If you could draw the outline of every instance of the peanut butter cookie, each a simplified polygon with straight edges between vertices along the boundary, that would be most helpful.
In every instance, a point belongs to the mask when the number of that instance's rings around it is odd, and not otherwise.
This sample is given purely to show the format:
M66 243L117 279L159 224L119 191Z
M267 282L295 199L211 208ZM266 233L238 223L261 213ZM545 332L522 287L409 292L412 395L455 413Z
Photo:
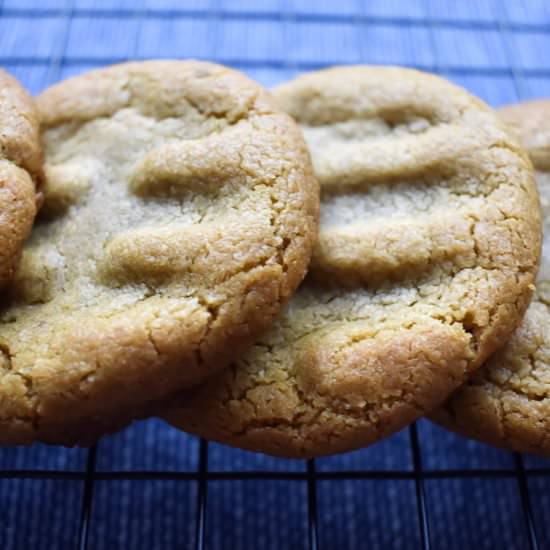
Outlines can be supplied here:
M0 69L0 288L12 276L18 262L23 242L29 236L36 213L38 200L41 196L35 192L41 176L42 164L38 117L32 99L14 78Z
M451 429L469 437L499 446L525 452L550 455L550 100L539 100L502 108L500 114L518 135L534 164L544 217L544 234L542 258L535 296L520 326L504 347L493 355L482 368L477 371L468 382L453 394L444 407L433 413L433 419Z
M541 225L538 198L530 162L506 127L485 104L441 78L407 69L363 66L331 69L305 75L274 90L279 104L299 122L311 151L314 168L321 185L321 229L308 276L276 324L245 356L212 380L181 398L181 407L166 415L170 422L194 434L236 446L287 457L310 457L351 450L374 442L398 430L438 405L509 336L519 323L529 301L540 252Z
M62 444L85 444L141 415L152 404L198 382L229 363L270 323L304 276L317 230L319 197L306 146L294 121L277 107L266 90L234 70L203 62L154 61L119 65L85 74L55 85L37 98L46 163L45 201L41 216L23 253L22 262L0 312L0 443L17 444L36 440Z

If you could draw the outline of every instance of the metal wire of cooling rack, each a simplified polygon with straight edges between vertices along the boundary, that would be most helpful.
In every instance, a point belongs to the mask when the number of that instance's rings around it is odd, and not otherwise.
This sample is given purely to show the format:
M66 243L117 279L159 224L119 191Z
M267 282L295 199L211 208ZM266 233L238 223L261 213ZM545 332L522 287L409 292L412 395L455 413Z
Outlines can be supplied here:
M153 480L194 481L198 483L195 528L195 549L201 550L206 548L206 518L208 487L208 481L281 480L307 482L308 526L308 538L307 547L311 550L320 549L318 529L317 502L317 482L328 480L411 480L415 482L418 520L421 548L427 550L433 548L430 533L430 522L424 486L425 480L480 478L513 479L517 482L520 495L529 548L535 550L540 548L535 525L527 480L528 476L550 476L550 468L525 469L520 453L514 453L514 469L462 469L430 470L423 468L416 425L412 424L409 429L414 471L388 470L342 470L331 472L320 472L316 470L315 460L308 460L306 472L251 471L234 471L228 472L208 471L208 442L202 439L199 446L198 471L96 471L97 447L92 447L87 451L86 471L24 470L0 470L0 479L56 479L84 481L84 485L77 548L81 550L88 548L88 544L95 482L119 480Z
M412 66L448 76L510 77L518 98L526 97L526 78L550 78L550 68L522 68L510 51L509 33L550 34L550 22L507 21L498 13L493 20L459 19L444 17L388 15L372 14L363 9L353 14L295 12L287 7L279 10L255 11L251 9L236 11L226 9L222 1L213 1L209 8L156 8L154 2L147 9L140 3L130 7L80 7L75 0L65 2L62 7L26 7L0 0L0 18L22 18L26 19L55 18L63 21L53 51L47 56L0 52L0 65L17 66L47 66L47 82L56 82L68 66L95 66L141 57L138 50L142 23L148 18L206 20L213 26L227 20L254 23L267 21L288 25L304 23L325 24L339 23L364 28L391 26L404 29L416 28L427 29L432 37L440 29L497 32L502 36L508 62L505 66L477 66L436 63L408 63ZM413 470L380 470L376 469L323 471L318 469L315 460L308 460L303 471L213 471L209 469L209 442L201 439L198 449L198 469L191 471L131 470L96 470L98 448L88 449L85 470L7 469L0 470L0 481L8 479L40 479L73 480L84 482L76 547L81 550L89 548L96 482L110 480L187 480L197 483L194 549L203 550L208 546L207 506L210 483L219 481L274 480L305 482L307 486L307 539L303 545L311 550L319 550L322 546L319 534L318 485L321 481L366 480L408 480L414 483L420 547L424 550L441 547L430 532L431 521L425 485L428 480L457 479L508 479L516 482L520 498L527 548L538 550L542 547L538 537L528 481L532 476L550 478L550 467L525 469L523 456L513 452L513 468L460 468L439 470L424 467L418 427L414 424L408 429ZM96 18L131 19L137 22L137 30L128 56L75 56L68 51L69 33L75 17ZM324 60L260 59L225 57L221 52L214 60L242 69L282 69L293 72L315 69L331 64ZM214 32L211 39L215 42L218 34ZM218 45L212 49L219 52Z

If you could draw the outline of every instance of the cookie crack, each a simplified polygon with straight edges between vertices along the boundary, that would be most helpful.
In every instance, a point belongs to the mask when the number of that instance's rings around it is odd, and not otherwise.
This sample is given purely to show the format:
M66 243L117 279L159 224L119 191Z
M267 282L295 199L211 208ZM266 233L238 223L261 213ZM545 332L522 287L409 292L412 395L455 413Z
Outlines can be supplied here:
M13 371L13 362L11 353L10 348L8 344L2 340L0 340L0 371L2 372L2 376L0 378L0 382L3 377L9 372Z

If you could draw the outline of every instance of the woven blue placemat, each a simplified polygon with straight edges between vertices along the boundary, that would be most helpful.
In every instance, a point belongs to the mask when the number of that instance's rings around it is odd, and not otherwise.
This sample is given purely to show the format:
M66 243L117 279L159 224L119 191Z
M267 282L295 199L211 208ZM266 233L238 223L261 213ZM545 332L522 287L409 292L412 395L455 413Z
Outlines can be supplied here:
M432 548L532 548L525 496L529 495L539 548L550 548L550 480L543 471L550 462L527 457L521 463L515 455L459 438L422 420L418 426L420 460L412 445L408 429L368 449L307 464L301 461L284 461L209 444L207 461L200 462L199 441L152 419L101 441L94 456L80 449L63 449L36 445L30 448L0 449L0 550L47 548L133 549L196 548L203 518L206 547L255 550L318 547L325 549L420 548L428 542L421 523L427 516ZM214 60L236 67L269 87L302 72L332 64L361 62L408 65L440 73L496 106L550 93L550 4L545 0L449 0L225 0L150 0L138 2L127 0L0 0L0 64L16 76L34 93L67 76L116 61L155 57L200 58ZM318 541L311 532L311 521L317 517ZM522 463L528 471L526 478L515 475ZM207 490L206 506L199 497Z

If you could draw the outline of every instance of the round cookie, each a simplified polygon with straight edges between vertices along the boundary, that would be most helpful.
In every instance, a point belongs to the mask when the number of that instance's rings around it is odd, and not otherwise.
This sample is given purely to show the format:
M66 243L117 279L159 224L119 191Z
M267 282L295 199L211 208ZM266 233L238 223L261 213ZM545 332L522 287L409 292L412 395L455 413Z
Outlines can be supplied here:
M472 377L468 382L454 393L444 406L432 415L433 419L454 431L481 441L523 452L550 455L550 100L539 100L506 107L500 110L500 114L516 133L533 161L542 205L544 220L544 234L542 258L535 295L520 326L504 347L496 352Z
M85 444L145 413L153 404L199 382L234 359L263 330L267 328L305 274L318 226L319 191L302 135L292 119L276 107L271 96L257 84L234 70L205 62L155 61L117 65L70 79L50 88L37 98L46 163L45 202L0 315L0 444L20 444L36 440L61 444Z
M436 76L401 68L358 66L325 70L305 75L274 90L280 105L298 120L311 151L314 168L321 185L321 229L308 276L274 326L240 361L211 381L180 398L181 407L165 415L168 421L193 434L232 445L286 457L310 457L351 450L374 442L394 432L440 404L516 328L528 304L539 257L540 211L531 166L523 151L491 109L461 89Z
M40 196L35 189L41 178L42 164L38 118L32 99L15 79L0 68L0 287L4 286L15 271L23 243L29 235L34 221Z

